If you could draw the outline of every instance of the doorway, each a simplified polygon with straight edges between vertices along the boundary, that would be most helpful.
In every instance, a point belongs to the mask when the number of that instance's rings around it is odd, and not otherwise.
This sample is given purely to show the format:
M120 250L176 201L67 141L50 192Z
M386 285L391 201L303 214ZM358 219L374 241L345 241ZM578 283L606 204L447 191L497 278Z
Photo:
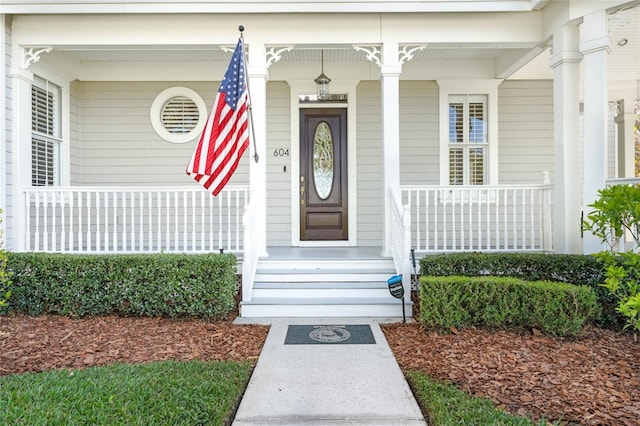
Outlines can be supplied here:
M301 108L300 113L300 175L299 179L300 203L300 241L346 241L348 237L348 196L347 143L347 108Z

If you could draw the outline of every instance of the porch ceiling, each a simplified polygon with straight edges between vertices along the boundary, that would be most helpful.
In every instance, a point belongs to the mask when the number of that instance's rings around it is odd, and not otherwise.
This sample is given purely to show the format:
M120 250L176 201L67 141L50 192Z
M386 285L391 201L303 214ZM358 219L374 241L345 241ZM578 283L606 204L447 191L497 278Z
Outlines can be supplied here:
M207 46L126 46L67 46L55 48L70 55L80 62L176 62L228 62L230 53L221 49L219 45ZM640 80L640 6L636 6L631 9L612 14L609 22L611 46L609 77L613 80ZM418 62L449 61L494 60L509 58L516 64L522 57L527 57L535 45L524 45L505 42L498 44L467 43L463 44L446 43L428 44L425 49L415 52L413 60ZM294 50L281 53L281 62L320 62L322 50L325 62L359 62L367 60L364 52L357 51L350 45L294 45Z

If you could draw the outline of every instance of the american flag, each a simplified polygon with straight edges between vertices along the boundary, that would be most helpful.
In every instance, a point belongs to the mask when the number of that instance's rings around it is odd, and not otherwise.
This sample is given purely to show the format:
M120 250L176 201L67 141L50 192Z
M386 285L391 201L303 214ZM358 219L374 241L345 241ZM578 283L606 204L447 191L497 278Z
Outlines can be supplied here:
M248 109L249 105L244 60L244 49L242 37L240 38L233 54L229 65L218 91L204 130L201 135L186 172L215 196L219 194L234 173L243 154L249 144Z

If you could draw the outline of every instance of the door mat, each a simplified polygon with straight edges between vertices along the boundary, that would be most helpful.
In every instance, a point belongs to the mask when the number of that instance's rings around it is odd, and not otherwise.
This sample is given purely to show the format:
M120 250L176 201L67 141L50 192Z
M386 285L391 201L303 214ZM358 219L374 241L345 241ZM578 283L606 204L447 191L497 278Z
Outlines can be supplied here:
M284 345L307 344L376 344L370 325L289 325Z

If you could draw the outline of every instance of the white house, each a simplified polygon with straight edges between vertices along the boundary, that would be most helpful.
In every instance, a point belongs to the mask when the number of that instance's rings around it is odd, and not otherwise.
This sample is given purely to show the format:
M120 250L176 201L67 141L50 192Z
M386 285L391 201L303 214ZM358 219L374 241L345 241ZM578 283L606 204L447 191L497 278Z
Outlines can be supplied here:
M95 253L232 251L242 263L242 316L320 315L401 315L399 304L388 292L386 278L400 272L408 289L411 272L410 251L422 254L456 251L500 251L591 252L599 250L598 240L580 233L581 214L611 178L635 177L634 131L640 95L640 0L521 0L329 1L0 0L1 49L0 86L0 207L4 210L5 244L8 250ZM251 103L253 143L226 189L216 199L184 173L240 34L238 26L243 25ZM315 79L323 72L330 80L327 94L319 94Z

